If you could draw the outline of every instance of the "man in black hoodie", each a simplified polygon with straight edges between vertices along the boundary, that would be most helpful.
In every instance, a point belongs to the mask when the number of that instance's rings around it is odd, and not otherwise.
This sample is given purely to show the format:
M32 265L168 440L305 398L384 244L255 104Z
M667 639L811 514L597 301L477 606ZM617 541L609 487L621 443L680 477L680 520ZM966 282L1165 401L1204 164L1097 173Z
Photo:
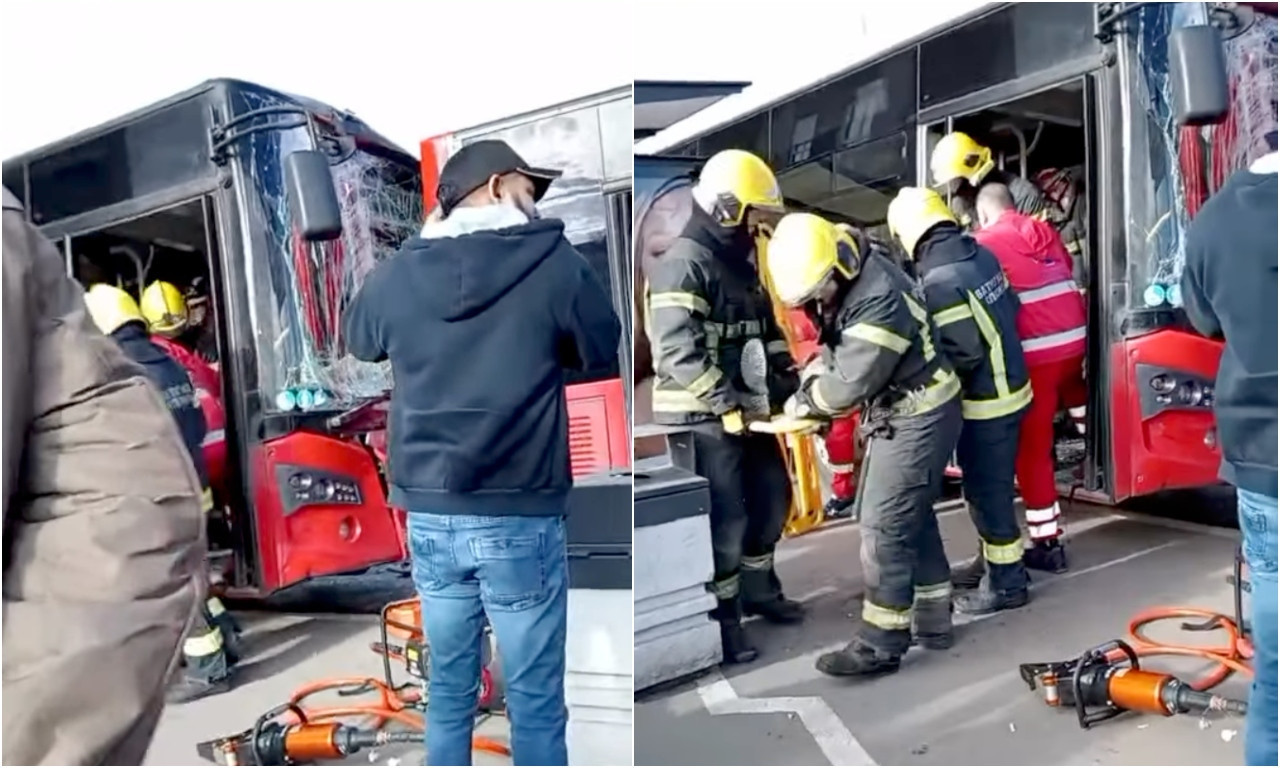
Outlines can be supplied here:
M486 614L500 645L512 724L512 747L516 764L566 765L565 650L568 582L564 517L571 483L564 381L566 370L606 369L617 355L621 329L608 295L583 257L566 241L561 220L539 220L535 206L559 173L529 167L504 141L486 140L467 145L447 161L438 183L439 210L416 237L370 275L345 313L347 347L358 360L391 362L395 383L389 425L390 503L408 511L414 578L422 599L431 670L426 735L429 765L469 765L481 667L481 640Z
M1246 765L1277 765L1277 172L1280 158L1274 151L1230 177L1221 189L1206 203L1188 229L1181 288L1186 314L1196 329L1206 336L1226 338L1215 388L1215 413L1223 456L1221 479L1236 486L1243 555L1248 565L1251 585L1255 677L1252 684L1244 736Z

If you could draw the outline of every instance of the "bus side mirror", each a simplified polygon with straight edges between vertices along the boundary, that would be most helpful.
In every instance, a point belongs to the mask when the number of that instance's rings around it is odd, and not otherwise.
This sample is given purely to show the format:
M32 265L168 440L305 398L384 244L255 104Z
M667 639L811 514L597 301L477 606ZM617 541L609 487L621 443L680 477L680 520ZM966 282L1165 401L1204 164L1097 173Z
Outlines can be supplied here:
M1179 28L1171 32L1168 43L1169 71L1173 117L1176 124L1195 126L1221 122L1229 111L1228 79L1221 33L1214 27L1207 24Z
M322 152L311 150L297 150L287 156L284 165L285 182L290 211L294 224L305 240L313 242L334 240L341 236L342 230L341 212L327 156Z

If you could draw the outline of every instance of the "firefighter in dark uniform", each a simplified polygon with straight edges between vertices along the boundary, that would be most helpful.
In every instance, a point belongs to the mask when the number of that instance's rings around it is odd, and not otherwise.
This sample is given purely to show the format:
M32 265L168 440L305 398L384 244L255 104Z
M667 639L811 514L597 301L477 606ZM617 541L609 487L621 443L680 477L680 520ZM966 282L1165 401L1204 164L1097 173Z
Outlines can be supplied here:
M788 623L802 620L802 606L785 598L774 568L774 551L791 505L791 485L777 438L748 431L751 418L769 418L769 413L752 413L748 403L754 399L742 377L743 348L754 339L767 350L768 401L777 411L799 382L755 265L753 232L759 224L783 214L784 206L775 176L764 160L746 151L725 150L707 160L693 189L694 207L685 229L662 256L646 266L646 322L654 363L653 418L656 423L691 428L696 472L710 482L716 618L720 624L726 662L748 662L757 655L740 626L744 610L773 622Z
M942 349L960 376L964 392L962 407L964 424L956 450L966 499L982 542L982 554L952 574L955 586L977 590L957 597L956 609L970 614L984 614L1022 606L1028 601L1028 578L1023 562L1023 547L1015 504L1015 465L1021 421L1031 403L1032 391L1015 319L1020 305L996 257L964 233L943 199L932 189L906 187L888 206L888 226L915 264L925 292L928 309L940 333Z
M960 382L942 353L922 295L908 276L858 231L833 224L813 214L799 213L785 216L772 236L767 267L772 287L785 305L803 307L820 330L821 360L804 368L800 389L783 408L789 416L830 420L861 408L860 429L867 441L858 491L862 531L861 561L866 587L859 635L844 649L822 655L815 666L824 673L839 676L866 676L896 671L912 640L912 619L917 641L928 649L946 649L952 644L950 571L933 506L941 492L944 471L961 429Z
M99 282L86 291L85 300L89 313L100 330L112 338L126 355L141 366L176 420L203 488L202 502L206 515L213 510L213 500L201 447L206 431L205 417L197 404L193 385L185 370L151 342L146 321L136 301L125 290ZM183 678L180 684L169 691L170 702L190 701L229 689L231 668L237 660L235 638L238 628L217 597L210 597L183 644Z

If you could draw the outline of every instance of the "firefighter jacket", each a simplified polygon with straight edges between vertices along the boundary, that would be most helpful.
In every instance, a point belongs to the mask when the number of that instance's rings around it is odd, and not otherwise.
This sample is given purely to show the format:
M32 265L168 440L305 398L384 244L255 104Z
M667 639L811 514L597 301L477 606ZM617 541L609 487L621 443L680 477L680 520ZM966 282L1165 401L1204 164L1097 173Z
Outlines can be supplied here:
M804 384L801 396L815 412L830 417L841 416L859 408L886 409L893 415L910 416L923 414L942 406L960 394L960 383L946 359L939 353L937 335L917 286L881 252L873 249L867 257L857 278L846 288L835 311L821 319L823 370Z
M742 228L725 229L697 206L681 234L661 257L646 266L646 324L654 361L653 418L657 424L681 425L709 421L742 406L747 389L741 377L740 362L743 348L751 339L761 339L768 356L770 405L776 409L798 386L787 344L775 322L771 300L762 285L754 263L754 243Z
M916 247L916 259L930 313L938 326L944 351L960 376L964 392L962 404L964 418L970 420L995 419L1018 412L1030 403L1031 393L1027 368L1017 331L1017 316L1020 305L996 257L953 224L945 223L931 229Z
M157 390L179 427L191 459L204 489L206 509L213 506L203 448L207 427L205 417L197 399L196 389L186 370L152 342L141 322L124 324L110 335L129 358L140 365Z
M996 256L1019 300L1021 307L1017 316L1017 326L1027 364L1033 366L1083 357L1086 351L1087 320L1085 302L1073 277L1072 260L1058 234L1049 224L1013 211L1006 211L993 223L974 234L974 239Z
M17 197L3 190L3 451L3 697L12 703L3 710L3 762L7 765L142 765L163 709L165 690L180 661L183 637L204 600L205 519L199 508L200 486L176 425L141 369L92 324L81 288L67 276L58 250L27 221Z

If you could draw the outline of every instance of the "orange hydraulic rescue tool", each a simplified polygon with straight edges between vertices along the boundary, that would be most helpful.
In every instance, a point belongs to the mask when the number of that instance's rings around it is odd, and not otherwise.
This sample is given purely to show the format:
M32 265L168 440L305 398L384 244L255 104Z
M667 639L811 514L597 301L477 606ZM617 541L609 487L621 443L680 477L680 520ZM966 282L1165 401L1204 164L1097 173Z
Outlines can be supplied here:
M800 535L817 527L824 521L823 501L814 440L822 438L813 435L789 432L777 435L786 459L788 472L792 485L792 506L786 523L785 532L788 536ZM777 300L766 269L770 231L764 226L756 238L756 251L758 263L758 271L771 298L775 319L794 355L797 347L794 332L790 325L785 308Z

